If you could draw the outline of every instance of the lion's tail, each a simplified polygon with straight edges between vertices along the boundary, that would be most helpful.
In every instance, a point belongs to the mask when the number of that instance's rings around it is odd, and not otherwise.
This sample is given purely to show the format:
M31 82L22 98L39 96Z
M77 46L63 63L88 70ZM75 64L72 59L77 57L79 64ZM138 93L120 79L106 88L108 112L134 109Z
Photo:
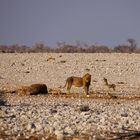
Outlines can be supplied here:
M63 86L58 87L62 89L65 88L67 84L67 80L64 86Z

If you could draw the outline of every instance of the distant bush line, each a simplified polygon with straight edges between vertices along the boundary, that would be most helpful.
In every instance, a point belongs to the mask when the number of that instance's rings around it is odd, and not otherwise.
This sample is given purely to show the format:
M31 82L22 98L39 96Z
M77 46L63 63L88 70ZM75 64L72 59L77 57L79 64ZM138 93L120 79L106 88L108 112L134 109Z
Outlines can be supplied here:
M127 45L119 45L115 47L111 48L107 46L103 45L92 45L82 44L72 45L64 43L58 43L56 48L49 47L42 43L38 43L31 47L24 45L17 45L19 44L7 46L8 45L0 45L0 53L46 53L44 52L53 53L140 53L140 48L136 46L135 40L132 39L128 40L129 44Z

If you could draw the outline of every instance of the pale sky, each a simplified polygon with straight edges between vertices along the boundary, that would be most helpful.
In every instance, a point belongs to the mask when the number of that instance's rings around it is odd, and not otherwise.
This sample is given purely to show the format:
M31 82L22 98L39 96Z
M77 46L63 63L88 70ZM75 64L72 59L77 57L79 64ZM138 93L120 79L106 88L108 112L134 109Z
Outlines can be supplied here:
M34 45L35 43L42 42L49 46L55 46L57 42L64 42L72 44L77 41L84 42L90 44L99 44L106 45L112 47L122 44L126 43L128 38L134 38L140 47L140 0L0 0L0 44L13 45L11 44L28 45Z

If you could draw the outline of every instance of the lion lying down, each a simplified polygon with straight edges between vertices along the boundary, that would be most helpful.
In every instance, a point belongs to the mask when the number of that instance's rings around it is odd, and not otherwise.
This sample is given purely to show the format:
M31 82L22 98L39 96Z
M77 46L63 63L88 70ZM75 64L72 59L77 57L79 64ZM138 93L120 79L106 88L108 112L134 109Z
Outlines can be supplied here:
M39 94L48 93L47 86L44 84L33 84L29 86L22 86L19 88L15 90L9 92L16 93L22 95L35 95Z

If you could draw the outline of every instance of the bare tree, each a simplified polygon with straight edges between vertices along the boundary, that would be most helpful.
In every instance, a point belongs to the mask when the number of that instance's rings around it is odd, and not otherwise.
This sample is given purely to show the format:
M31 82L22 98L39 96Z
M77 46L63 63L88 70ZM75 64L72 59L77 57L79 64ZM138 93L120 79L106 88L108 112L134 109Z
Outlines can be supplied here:
M135 40L136 39L130 38L127 40L129 42L131 50L131 52L135 52L133 51L137 48L137 44Z

